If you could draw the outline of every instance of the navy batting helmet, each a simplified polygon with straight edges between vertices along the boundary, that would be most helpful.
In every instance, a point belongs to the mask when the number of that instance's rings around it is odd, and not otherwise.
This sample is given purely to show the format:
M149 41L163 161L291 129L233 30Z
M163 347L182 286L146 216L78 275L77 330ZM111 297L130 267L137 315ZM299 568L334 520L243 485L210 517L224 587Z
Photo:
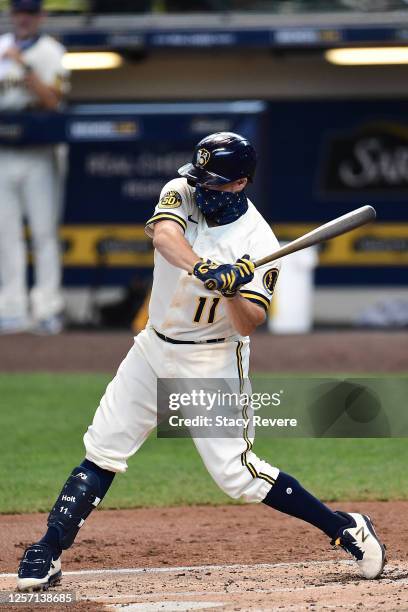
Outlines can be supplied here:
M205 185L223 185L241 178L247 178L252 181L256 166L256 153L254 148L248 140L242 136L231 132L218 132L210 135L201 140L195 147L192 163L187 164L179 168L178 172L181 176L185 177L194 184Z

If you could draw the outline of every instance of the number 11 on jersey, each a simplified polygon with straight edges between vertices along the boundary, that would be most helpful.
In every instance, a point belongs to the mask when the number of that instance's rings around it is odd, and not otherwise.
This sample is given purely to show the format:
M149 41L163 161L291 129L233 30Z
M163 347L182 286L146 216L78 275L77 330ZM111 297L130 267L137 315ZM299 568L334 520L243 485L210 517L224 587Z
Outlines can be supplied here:
M198 303L196 311L193 320L196 323L200 323L208 300L212 302L209 310L207 323L213 323L215 319L216 310L221 298L217 297L212 298L202 297L198 297Z

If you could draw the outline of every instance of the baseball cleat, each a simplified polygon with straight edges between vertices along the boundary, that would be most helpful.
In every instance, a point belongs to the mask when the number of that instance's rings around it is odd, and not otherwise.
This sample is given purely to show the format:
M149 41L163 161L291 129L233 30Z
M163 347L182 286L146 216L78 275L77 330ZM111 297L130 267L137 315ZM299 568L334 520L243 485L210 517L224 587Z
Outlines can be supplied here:
M374 579L380 576L386 562L386 556L385 547L380 541L368 516L357 513L346 513L337 511L337 513L349 521L349 525L340 529L338 533L331 543L336 546L340 546L354 557L359 567L362 576L368 579Z
M46 590L51 586L58 584L61 580L62 575L60 558L55 560L52 557L52 552L49 546L40 543L32 545L26 549L20 563L18 572L17 587L18 591L31 591Z

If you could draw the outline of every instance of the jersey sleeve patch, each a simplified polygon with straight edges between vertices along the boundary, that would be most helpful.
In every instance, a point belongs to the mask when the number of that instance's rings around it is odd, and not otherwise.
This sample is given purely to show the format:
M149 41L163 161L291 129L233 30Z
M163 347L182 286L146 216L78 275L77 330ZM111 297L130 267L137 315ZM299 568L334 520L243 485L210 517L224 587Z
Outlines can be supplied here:
M273 294L275 287L279 274L279 270L276 268L271 268L264 273L262 280L263 286L266 291L271 295Z
M179 192L174 190L166 192L160 200L158 208L165 209L174 209L180 207L182 203L182 197Z
M252 290L246 289L245 287L240 290L240 295L245 298L252 302L257 304L263 307L266 312L269 310L270 300L262 294Z

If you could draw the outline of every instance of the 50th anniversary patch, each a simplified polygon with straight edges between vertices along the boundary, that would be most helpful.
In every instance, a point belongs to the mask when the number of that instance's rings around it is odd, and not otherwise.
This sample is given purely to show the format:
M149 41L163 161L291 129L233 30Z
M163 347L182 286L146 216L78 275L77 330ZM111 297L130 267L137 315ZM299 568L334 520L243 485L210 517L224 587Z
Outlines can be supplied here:
M165 208L163 209L173 208L177 208L181 206L182 202L182 198L180 194L176 191L172 190L164 194L159 203L159 208Z

